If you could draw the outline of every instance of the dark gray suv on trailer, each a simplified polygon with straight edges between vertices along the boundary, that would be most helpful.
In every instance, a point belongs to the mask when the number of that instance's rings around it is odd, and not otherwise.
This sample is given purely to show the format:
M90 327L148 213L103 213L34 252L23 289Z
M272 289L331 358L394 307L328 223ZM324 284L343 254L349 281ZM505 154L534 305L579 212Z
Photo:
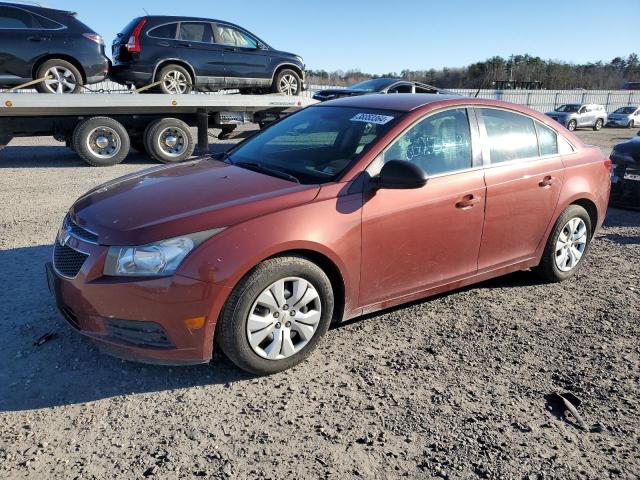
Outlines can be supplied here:
M193 90L210 91L225 89L240 89L242 93L257 93L272 92L290 95L299 95L304 88L305 66L301 56L274 49L258 37L239 26L223 21L199 18L158 16L147 16L134 19L119 33L112 46L113 61L112 79L120 83L140 87L159 81L158 91L168 94L186 94Z
M104 43L101 36L78 20L73 12L58 10L27 4L0 2L0 88L11 88L42 78L47 79L30 87L44 93L80 93L85 85L100 82L106 78L109 68L109 59L105 56Z

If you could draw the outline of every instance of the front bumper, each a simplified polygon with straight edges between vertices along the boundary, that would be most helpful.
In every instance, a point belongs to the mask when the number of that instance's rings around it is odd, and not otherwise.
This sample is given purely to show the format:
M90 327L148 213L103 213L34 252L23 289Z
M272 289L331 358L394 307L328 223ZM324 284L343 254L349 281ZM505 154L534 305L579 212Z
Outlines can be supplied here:
M171 277L148 279L129 279L102 277L107 248L99 245L83 244L73 237L66 245L88 255L77 275L73 278L64 277L51 262L46 265L47 282L62 315L75 330L94 341L106 352L117 357L147 363L171 365L206 363L211 359L215 326L220 311L230 291L227 287L210 284L177 275ZM206 317L203 327L195 329L187 328L185 320Z
M626 127L630 124L630 119L613 119L609 118L606 124L607 126Z

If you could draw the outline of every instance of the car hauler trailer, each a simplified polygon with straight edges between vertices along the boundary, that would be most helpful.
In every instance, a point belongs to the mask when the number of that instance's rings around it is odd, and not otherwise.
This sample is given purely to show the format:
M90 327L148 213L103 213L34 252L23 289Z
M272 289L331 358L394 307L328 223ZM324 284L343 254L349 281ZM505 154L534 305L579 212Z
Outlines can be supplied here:
M106 94L56 95L0 93L0 150L14 137L27 136L54 136L57 140L62 141L88 163L95 166L108 166L120 163L127 157L130 147L146 152L156 160L166 163L180 162L190 157L195 149L195 143L189 127L197 127L199 153L208 152L208 128L221 128L223 135L229 134L238 124L255 123L262 125L317 102L308 98L273 95L168 95Z

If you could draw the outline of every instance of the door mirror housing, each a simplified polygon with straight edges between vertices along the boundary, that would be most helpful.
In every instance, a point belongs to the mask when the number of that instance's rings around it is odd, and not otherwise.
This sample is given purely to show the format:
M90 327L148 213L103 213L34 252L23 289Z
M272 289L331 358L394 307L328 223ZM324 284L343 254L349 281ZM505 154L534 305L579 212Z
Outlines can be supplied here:
M392 160L385 163L379 175L376 179L375 184L376 188L381 189L417 189L425 186L428 180L428 176L426 172L417 165L411 162L399 160Z

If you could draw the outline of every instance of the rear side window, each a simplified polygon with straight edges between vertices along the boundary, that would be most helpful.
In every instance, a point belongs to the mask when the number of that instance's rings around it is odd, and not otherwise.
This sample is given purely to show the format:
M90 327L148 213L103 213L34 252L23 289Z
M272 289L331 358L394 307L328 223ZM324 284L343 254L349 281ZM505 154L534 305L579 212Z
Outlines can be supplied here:
M491 162L493 164L534 157L538 157L538 141L533 119L523 115L504 110L485 108L481 110L488 137Z
M544 125L538 122L535 122L536 127L538 134L538 139L540 151L540 156L550 155L554 155L558 154L558 137L555 131Z
M177 31L178 25L177 23L172 23L157 27L152 29L148 32L148 36L153 38L166 39L175 39Z
M211 24L202 22L184 22L180 24L179 37L180 40L190 41L204 43L213 43L213 34Z
M39 27L34 17L29 13L21 9L6 7L0 7L0 29L30 29Z
M471 138L470 127L467 112L465 108L457 108L430 115L401 135L384 154L384 161L399 160L412 162L419 166L430 175L442 174L472 168Z

